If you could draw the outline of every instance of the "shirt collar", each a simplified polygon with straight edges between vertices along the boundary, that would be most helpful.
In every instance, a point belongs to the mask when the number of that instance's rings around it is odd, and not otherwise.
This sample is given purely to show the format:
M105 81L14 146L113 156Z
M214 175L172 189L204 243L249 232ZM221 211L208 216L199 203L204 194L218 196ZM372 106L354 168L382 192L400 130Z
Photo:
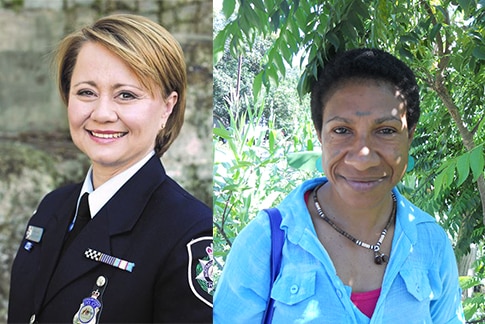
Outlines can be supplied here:
M111 178L96 189L94 189L92 181L92 165L89 169L85 178L78 200L78 205L81 196L87 191L89 195L88 199L91 216L93 219L99 211L116 193L137 171L141 169L146 162L156 153L153 150L139 161L124 171Z
M289 240L295 243L299 242L305 232L312 232L316 237L316 234L311 217L308 211L304 197L305 192L314 188L321 183L328 181L326 177L322 177L305 181L301 185L296 188L283 200L279 206L282 214L282 228L286 227ZM404 197L400 193L395 186L392 190L396 196L397 200L396 232L403 232L414 243L417 238L417 224L425 222L436 222L433 218L411 203ZM292 216L297 214L298 217Z

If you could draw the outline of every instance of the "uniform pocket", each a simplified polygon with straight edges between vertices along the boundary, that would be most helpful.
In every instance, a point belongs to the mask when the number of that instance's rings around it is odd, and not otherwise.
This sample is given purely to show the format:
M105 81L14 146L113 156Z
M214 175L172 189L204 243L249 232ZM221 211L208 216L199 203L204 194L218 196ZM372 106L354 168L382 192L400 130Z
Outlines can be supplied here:
M432 292L428 276L427 271L411 269L402 269L400 272L401 277L405 283L407 291L415 298L420 302L426 299L430 299L432 296Z
M315 293L316 272L297 272L291 271L284 272L278 277L273 286L271 293L271 297L277 301L289 305L293 305L303 301L308 298L313 296Z

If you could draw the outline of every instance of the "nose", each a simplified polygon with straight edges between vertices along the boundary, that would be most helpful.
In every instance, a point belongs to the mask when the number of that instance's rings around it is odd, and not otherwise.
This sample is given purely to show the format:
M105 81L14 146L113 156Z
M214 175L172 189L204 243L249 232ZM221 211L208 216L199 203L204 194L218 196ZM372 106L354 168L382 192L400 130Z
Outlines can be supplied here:
M116 105L110 98L106 97L101 97L94 103L94 107L90 117L94 120L100 123L115 122L118 118L117 110Z
M373 148L371 141L368 138L364 137L362 139L356 140L345 156L344 162L349 165L360 171L366 170L372 167L378 166L380 163L380 159L378 154Z

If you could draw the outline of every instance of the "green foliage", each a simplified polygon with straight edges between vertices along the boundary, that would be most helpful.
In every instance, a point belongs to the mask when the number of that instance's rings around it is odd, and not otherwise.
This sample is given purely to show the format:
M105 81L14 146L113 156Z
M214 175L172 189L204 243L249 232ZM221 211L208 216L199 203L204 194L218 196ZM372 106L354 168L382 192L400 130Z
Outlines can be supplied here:
M254 104L246 103L251 108L239 115L234 115L233 110L236 103L226 108L231 117L229 128L214 127L214 161L214 254L217 268L215 277L217 278L226 256L234 239L250 220L254 218L259 210L274 206L298 184L304 180L315 176L315 169L308 171L302 171L288 166L287 157L296 151L312 149L316 138L313 132L308 132L312 127L309 114L302 114L291 135L286 137L281 130L274 127L272 122L267 124L262 123L263 117L264 104L260 102Z
M293 133L293 126L301 111L308 108L302 108L300 99L294 85L298 79L298 71L288 66L286 78L281 81L278 87L274 87L265 92L261 86L264 54L272 43L272 39L265 39L257 38L251 49L246 45L236 57L231 56L228 45L224 48L220 58L214 68L214 115L221 124L226 126L230 124L230 117L226 106L238 101L238 106L232 105L233 114L243 114L248 108L248 102L259 101L264 101L264 109L262 113L262 123L266 123L274 116L279 116L274 121L274 126L286 133ZM215 29L222 29L224 24L221 15L215 15ZM240 100L240 98L247 98L247 100Z
M463 301L463 305L465 316L469 321L469 323L482 323L485 319L485 280L483 280L485 269L485 257L482 250L479 254L483 256L482 257L475 262L476 273L472 276L463 276L459 278L460 286L464 292L471 296Z
M473 317L479 318L485 314L485 294L482 292L476 292L472 297L468 298L464 301L463 305L465 316L465 318L470 319L475 318ZM474 287L482 285L479 278L466 276L468 277L460 277L460 286L464 289L474 289Z
M443 188L449 188L456 179L457 181L456 186L461 186L469 176L471 169L473 177L471 181L476 182L479 176L482 175L484 167L483 142L482 144L467 152L457 157L448 160L441 164L437 171L437 175L434 182L434 189L435 197L439 196Z

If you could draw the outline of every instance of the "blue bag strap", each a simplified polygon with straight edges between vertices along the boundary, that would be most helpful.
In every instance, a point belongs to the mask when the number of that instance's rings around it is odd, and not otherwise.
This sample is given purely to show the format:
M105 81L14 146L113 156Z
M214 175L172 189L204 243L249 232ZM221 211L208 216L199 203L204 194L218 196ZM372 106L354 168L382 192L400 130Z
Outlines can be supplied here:
M284 241L284 231L280 229L281 220L282 220L280 211L276 208L271 208L269 209L265 209L265 211L269 216L271 232L271 256L270 267L271 271L270 286L270 293L271 295L271 289L275 280L280 270L281 263L282 249ZM274 299L272 299L270 295L268 299L267 307L266 308L263 319L263 324L268 324L272 322L272 320L274 309Z

